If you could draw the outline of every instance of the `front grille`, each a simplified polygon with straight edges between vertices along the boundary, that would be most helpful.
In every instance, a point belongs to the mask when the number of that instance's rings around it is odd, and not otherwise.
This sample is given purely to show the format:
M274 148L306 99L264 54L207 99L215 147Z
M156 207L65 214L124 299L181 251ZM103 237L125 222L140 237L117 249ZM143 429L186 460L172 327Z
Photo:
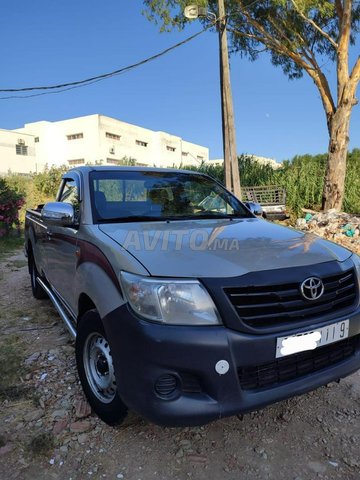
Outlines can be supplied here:
M323 295L317 300L310 301L305 299L300 292L300 282L296 283L268 285L251 285L238 287L224 288L225 292L236 310L241 320L247 325L254 328L268 328L290 322L296 322L319 317L329 312L337 313L350 307L354 304L357 296L356 277L353 269L331 276L321 277L325 287Z
M237 369L242 390L253 390L270 388L278 385L284 382L296 379L312 373L317 372L350 357L355 351L359 340L359 336L355 336L314 350L294 354L289 356L278 359L274 362L241 368Z

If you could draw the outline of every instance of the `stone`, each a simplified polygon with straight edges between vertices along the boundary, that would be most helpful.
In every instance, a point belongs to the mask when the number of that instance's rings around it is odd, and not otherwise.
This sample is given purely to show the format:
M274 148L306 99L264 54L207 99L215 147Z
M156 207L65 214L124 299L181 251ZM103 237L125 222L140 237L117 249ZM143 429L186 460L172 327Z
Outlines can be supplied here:
M307 228L307 223L305 219L299 218L301 219L297 219L296 223L296 227L299 228Z
M14 447L13 444L9 443L0 448L0 456L4 455L8 453L13 450Z
M91 408L87 401L82 399L75 402L75 415L77 419L85 418L91 415Z
M325 473L326 471L326 466L323 464L319 462L315 461L310 461L309 463L308 461L308 466L313 472L318 473Z
M24 420L27 422L37 421L38 420L44 416L44 411L39 409L27 413L24 417Z
M35 352L27 358L24 363L27 365L30 365L38 359L40 355L40 352Z
M68 424L68 419L66 418L64 418L56 422L53 428L53 431L54 435L58 435L59 434L65 430Z
M191 446L191 441L189 440L184 439L179 442L179 444L184 450L188 450L191 449L192 445Z
M346 457L344 458L343 459L344 463L351 467L359 467L360 465L360 461L352 457L348 458Z
M88 421L78 421L70 424L70 431L74 433L83 433L89 431L91 428L91 423Z
M56 410L50 415L54 418L63 418L67 416L68 414L68 412L64 409L59 409L57 410Z
M184 455L184 450L181 448L179 448L175 455L178 458L182 458Z
M261 454L265 453L265 449L262 447L255 447L255 449L254 449L256 453Z
M77 439L80 444L82 444L86 443L88 436L86 433L81 433L78 437L78 439Z
M203 464L207 463L207 457L203 455L200 455L192 454L187 456L188 461L192 463L198 463Z

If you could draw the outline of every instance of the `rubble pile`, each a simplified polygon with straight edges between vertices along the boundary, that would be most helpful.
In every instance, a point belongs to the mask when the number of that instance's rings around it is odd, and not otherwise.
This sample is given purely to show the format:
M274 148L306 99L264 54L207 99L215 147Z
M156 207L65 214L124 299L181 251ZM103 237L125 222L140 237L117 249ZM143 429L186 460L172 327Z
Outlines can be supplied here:
M360 255L360 215L349 214L342 212L337 212L334 210L330 210L325 213L306 212L305 218L298 218L296 225L296 229L314 233L331 241L333 241L351 250Z

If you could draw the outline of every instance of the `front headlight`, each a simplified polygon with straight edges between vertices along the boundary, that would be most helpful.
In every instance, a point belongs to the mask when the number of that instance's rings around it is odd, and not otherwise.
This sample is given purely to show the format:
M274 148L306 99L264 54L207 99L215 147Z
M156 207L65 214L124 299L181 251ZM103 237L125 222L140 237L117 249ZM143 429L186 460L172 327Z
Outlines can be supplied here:
M166 279L146 277L132 274L125 272L121 272L120 277L124 292L130 305L135 312L144 318L163 323L175 325L218 325L222 323L216 308L209 294L197 280L190 280Z
M360 290L360 257L358 255L354 254L353 254L351 258L355 266L355 270L356 270L359 287Z

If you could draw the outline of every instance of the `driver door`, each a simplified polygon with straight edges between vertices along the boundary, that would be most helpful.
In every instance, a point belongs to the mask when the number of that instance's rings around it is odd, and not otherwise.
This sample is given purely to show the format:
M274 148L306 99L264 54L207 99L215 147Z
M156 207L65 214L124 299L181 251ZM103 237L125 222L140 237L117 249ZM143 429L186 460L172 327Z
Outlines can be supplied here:
M48 281L55 292L71 311L75 310L75 303L73 283L76 271L77 256L76 255L78 230L77 226L68 227L49 225L47 229L47 243L46 247L47 269L46 275ZM75 176L69 176L64 178L59 193L57 201L69 203L73 205L75 212L75 216L78 222L79 216L79 179Z

